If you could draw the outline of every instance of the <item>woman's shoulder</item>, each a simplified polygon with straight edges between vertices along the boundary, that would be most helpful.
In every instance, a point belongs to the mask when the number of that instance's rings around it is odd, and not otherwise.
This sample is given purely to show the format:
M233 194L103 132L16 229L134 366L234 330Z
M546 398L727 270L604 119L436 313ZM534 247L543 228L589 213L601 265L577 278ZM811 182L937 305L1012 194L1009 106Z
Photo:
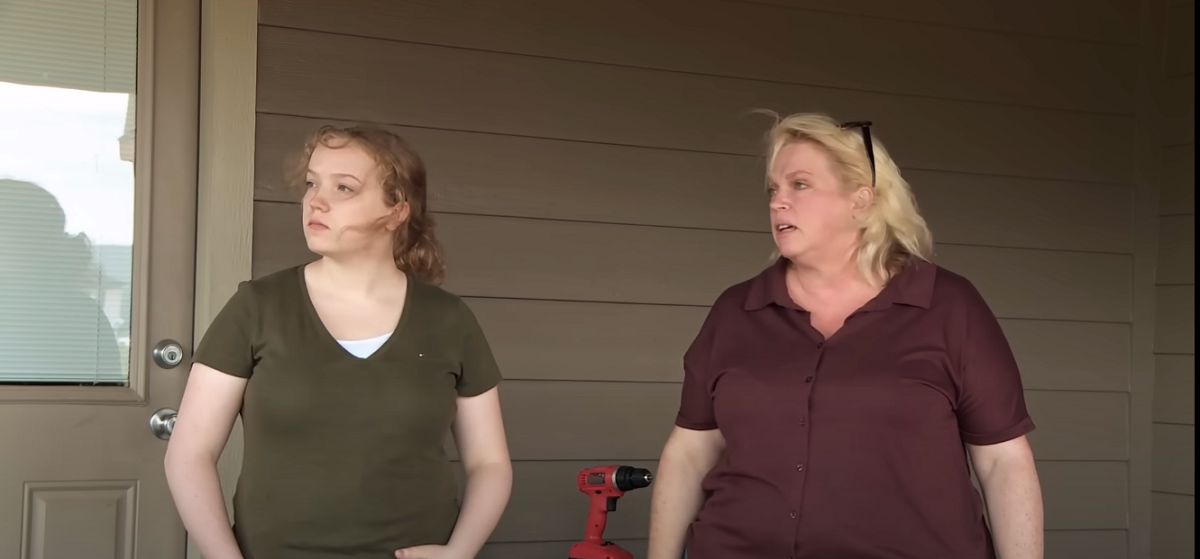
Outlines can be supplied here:
M293 299L301 287L300 278L303 271L303 264L286 268L238 283L237 296L249 303L260 303L269 301L273 299Z
M473 311L464 297L442 286L427 282L414 278L410 278L410 284L407 296L413 300L410 307L422 322L429 326L440 325L444 328L456 330L465 328L470 329L477 328L477 321Z
M462 297L440 285L427 282L410 276L409 297L415 297L427 308L437 311L442 310L450 312L456 312L466 304Z
M965 275L941 264L924 263L925 266L931 266L934 277L933 296L933 305L949 309L972 312L979 311L991 311L984 295L974 282Z
M303 290L300 276L304 266L294 266L239 282L235 291L225 304L225 308L241 316L250 317L272 316L281 312L285 314L293 313L302 307L297 305L298 297L303 296Z

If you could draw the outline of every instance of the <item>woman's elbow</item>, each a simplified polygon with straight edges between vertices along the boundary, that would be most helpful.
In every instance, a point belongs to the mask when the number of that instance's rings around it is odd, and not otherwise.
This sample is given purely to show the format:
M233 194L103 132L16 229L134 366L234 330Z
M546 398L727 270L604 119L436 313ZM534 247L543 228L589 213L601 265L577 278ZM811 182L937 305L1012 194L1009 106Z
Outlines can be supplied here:
M469 464L464 464L464 469L468 479L481 476L487 477L493 482L504 483L511 486L513 477L513 469L511 460L505 456L499 456L493 458L485 459Z
M196 467L210 467L215 469L220 451L214 452L197 445L185 438L177 438L173 437L167 446L163 462L164 468L169 478L180 474Z

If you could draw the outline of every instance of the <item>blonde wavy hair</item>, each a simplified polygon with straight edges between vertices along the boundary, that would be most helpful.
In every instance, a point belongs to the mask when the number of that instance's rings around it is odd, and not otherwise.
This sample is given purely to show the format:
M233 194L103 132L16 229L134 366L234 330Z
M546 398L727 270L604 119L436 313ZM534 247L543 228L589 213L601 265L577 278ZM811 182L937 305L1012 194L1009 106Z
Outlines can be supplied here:
M824 148L832 157L840 174L841 184L848 191L864 186L873 186L873 203L860 223L861 233L857 251L858 268L865 278L875 286L886 282L914 259L932 262L934 253L933 236L920 212L912 190L883 144L872 137L874 170L866 148L864 131L858 126L845 125L822 113L800 113L781 118L772 113L776 121L768 133L769 150L766 169L769 174L780 151L787 145L797 142L811 142Z
M393 260L398 269L410 272L422 281L438 285L445 279L446 265L444 250L435 234L435 219L428 210L427 173L423 160L416 150L395 132L376 126L364 125L346 127L323 125L309 135L291 175L291 184L303 192L306 171L313 152L320 145L336 149L354 143L372 156L381 169L384 202L391 207L406 201L409 206L410 213L404 226L397 229L393 235Z

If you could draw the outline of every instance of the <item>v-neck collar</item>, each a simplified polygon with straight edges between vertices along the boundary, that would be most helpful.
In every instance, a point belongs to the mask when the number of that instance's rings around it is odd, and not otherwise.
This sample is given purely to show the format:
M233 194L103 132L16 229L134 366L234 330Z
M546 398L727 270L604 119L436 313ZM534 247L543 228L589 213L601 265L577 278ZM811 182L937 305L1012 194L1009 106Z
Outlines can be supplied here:
M389 338L375 351L366 357L359 357L349 352L329 331L316 309L309 290L306 278L306 269L308 264L297 267L297 278L299 283L301 298L307 315L313 328L317 331L325 344L332 345L332 349L346 358L359 362L368 362L381 359L397 341L401 337L408 322L416 292L419 288L419 284L412 275L405 271L407 285L405 297L400 316Z

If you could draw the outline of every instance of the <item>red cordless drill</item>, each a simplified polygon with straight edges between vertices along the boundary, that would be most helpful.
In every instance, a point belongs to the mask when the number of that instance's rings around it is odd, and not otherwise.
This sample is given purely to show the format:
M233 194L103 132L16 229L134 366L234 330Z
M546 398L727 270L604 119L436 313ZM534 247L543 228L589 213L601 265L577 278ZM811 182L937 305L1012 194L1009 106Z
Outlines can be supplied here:
M606 525L608 512L615 511L617 501L625 492L650 486L654 475L647 469L621 465L610 465L583 469L578 473L577 482L578 489L590 497L590 504L585 539L572 545L568 559L634 559L632 553L611 542L605 541L603 535Z

